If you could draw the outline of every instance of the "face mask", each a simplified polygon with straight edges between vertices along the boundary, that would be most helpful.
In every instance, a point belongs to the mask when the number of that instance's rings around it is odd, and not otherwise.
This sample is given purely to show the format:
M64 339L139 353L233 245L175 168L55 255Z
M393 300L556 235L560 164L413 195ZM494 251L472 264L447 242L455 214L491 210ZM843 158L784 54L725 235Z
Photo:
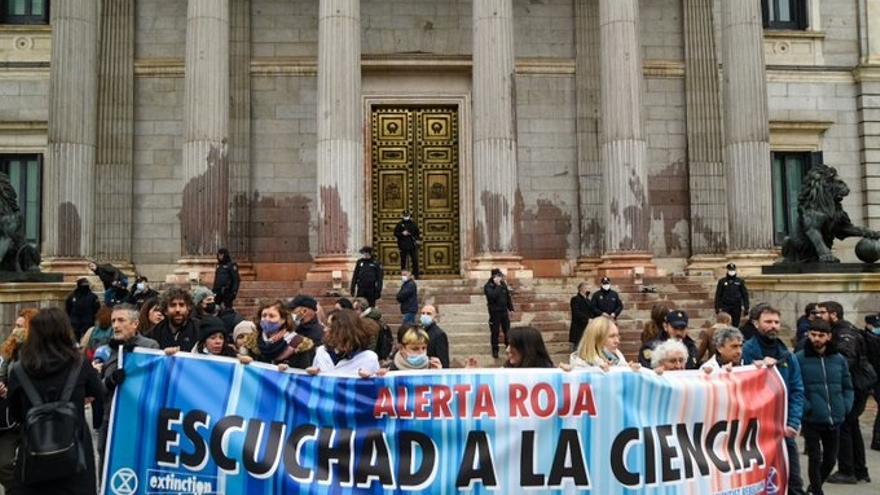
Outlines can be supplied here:
M205 308L205 312L209 314L214 314L216 311L216 303L208 303Z
M403 220L406 221L410 221L411 219L411 217L410 216L407 216L403 217Z
M602 285L601 287L603 291L609 291L611 287L610 285L606 284L607 285Z
M136 289L138 292L142 292L144 291L146 287L145 283L141 282L141 283L136 284Z
M401 280L402 282L406 282L408 279L409 278L405 276L401 276Z
M273 322L266 320L261 320L260 325L263 332L270 336L276 333L280 330L282 323L280 322Z
M727 273L730 278L731 276L731 278L736 276L736 271L728 271Z
M872 327L871 329L873 334L880 336L880 327Z
M420 322L423 327L427 327L429 326L433 323L433 319L432 316L428 315L420 315Z
M416 355L410 355L406 357L406 360L409 365L415 368L421 368L425 367L428 363L429 359L426 354L418 354Z

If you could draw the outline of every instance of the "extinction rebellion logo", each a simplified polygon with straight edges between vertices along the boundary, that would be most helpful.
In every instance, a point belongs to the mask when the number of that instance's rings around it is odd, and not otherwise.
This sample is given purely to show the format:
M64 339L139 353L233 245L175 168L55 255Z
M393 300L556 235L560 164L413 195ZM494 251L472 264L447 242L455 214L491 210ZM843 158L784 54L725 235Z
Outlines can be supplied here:
M149 495L177 494L182 495L211 495L216 494L216 478L211 476L197 476L186 473L158 470L148 470L143 492ZM134 495L138 492L139 480L137 475L132 469L123 468L116 471L110 481L110 491L115 495Z

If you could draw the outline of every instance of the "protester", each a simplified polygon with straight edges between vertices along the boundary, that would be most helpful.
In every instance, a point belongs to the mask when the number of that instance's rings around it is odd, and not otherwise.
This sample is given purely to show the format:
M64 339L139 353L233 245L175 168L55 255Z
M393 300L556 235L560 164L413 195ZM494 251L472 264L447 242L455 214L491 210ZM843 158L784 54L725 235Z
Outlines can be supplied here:
M352 302L347 298L343 297L338 299L337 299L334 305L334 309L354 309Z
M373 250L371 246L364 246L360 251L362 258L356 262L350 286L350 291L353 297L363 297L367 299L369 303L369 308L375 306L375 301L381 297L383 285L383 269L381 264L373 258Z
M49 481L33 482L30 470L24 471L22 465L30 455L26 449L19 449L16 464L16 475L23 483L13 493L42 495L58 493L83 494L94 495L97 491L94 453L91 436L85 420L84 407L87 398L91 400L93 423L98 425L102 422L104 390L96 372L88 362L82 359L76 347L75 336L68 319L62 310L55 308L42 309L31 321L27 339L21 349L20 360L10 370L8 393L11 417L20 424L25 421L30 410L40 404L67 398L63 391L72 379L73 388L68 400L73 403L78 415L78 427L75 437L85 461L85 468L69 476L52 479L62 469L76 472L76 466L57 466L57 471L38 473ZM56 435L70 433L58 431Z
M740 330L734 327L714 325L711 337L713 344L711 348L711 356L702 366L703 369L707 369L714 370L729 367L740 366L742 362L742 358L743 336Z
M11 364L18 361L21 348L27 339L30 326L30 322L39 311L37 308L25 308L20 311L15 321L14 327L5 341L2 348L0 364L0 382L6 382L8 378L8 369Z
M809 494L823 495L822 486L831 473L836 462L839 438L839 428L853 404L853 389L846 360L838 353L832 335L832 331L828 323L822 320L811 321L804 348L796 354L803 378L805 399L802 427L808 459Z
M867 356L867 346L862 332L844 318L844 311L841 305L835 301L825 301L817 304L817 315L829 324L835 337L837 350L847 361L854 390L854 400L840 431L838 462L838 471L828 478L826 482L838 484L854 484L860 481L870 482L866 461L866 453L860 426L859 418L864 411L870 394L877 381L877 375Z
M505 281L505 276L498 267L491 270L491 276L484 286L484 293L486 298L489 315L490 337L490 341L493 358L497 359L499 356L499 342L501 331L506 336L510 329L510 322L509 313L514 311L511 295L509 288Z
M5 489L7 494L14 494L18 485L14 473L14 467L16 452L20 444L20 425L15 421L11 420L9 413L9 402L7 397L0 397L0 483ZM10 366L18 361L20 350L26 341L31 319L39 312L36 308L25 308L19 312L13 329L3 346L0 363L0 391L8 384L8 371Z
M614 321L606 317L597 317L588 324L576 349L570 356L568 368L575 368L598 367L606 369L611 366L627 366L626 359L619 350L620 337L619 330ZM560 364L561 367L566 368Z
M148 337L152 334L153 329L164 320L165 316L162 312L161 302L159 298L151 298L143 303L140 309L138 328L140 333Z
M383 320L381 311L376 307L366 307L360 314L366 325L370 338L370 345L367 347L375 352L381 362L385 362L390 358L394 345L394 338L388 324ZM361 301L360 307L367 303L365 299L357 298Z
M716 351L713 337L716 330L722 328L729 326L724 324L717 323L701 330L697 349L697 363L704 363L714 356Z
M650 320L646 322L640 336L640 340L643 345L657 338L662 332L667 314L674 309L674 305L671 301L666 300L659 301L652 306L650 316Z
M503 366L506 368L553 368L554 364L550 358L541 334L536 328L529 326L513 327L508 335L506 352L507 358Z
M76 287L67 297L65 303L65 309L75 333L77 339L81 338L87 329L94 325L96 315L101 305L98 298L91 290L89 282L87 278L79 278L76 283Z
M749 294L744 280L737 276L736 267L732 262L727 265L727 275L718 281L715 294L714 304L716 313L723 311L731 315L732 319L732 325L738 328L740 321L740 317L748 312L749 308Z
M678 310L671 310L666 315L663 324L663 329L659 335L654 339L644 344L639 353L639 363L645 367L652 367L653 358L652 355L656 348L664 342L669 339L681 341L688 351L688 358L685 364L687 369L697 369L699 364L697 359L698 353L696 345L689 335L687 330L689 319L686 312Z
M594 293L591 300L593 306L600 315L617 319L623 311L623 304L617 292L611 289L611 280L607 277L603 277L601 280L600 290Z
M217 309L216 296L212 290L204 286L198 285L192 291L192 298L195 311L194 316L195 318L200 319L207 315L215 316Z
M402 283L396 297L399 304L401 313L403 317L402 323L415 324L416 316L418 309L418 292L417 285L411 274L408 270L401 270L401 279Z
M245 320L245 317L236 311L233 307L229 307L217 305L216 315L223 323L226 330L227 336L231 336L236 325Z
M200 335L197 343L191 352L199 354L228 357L236 357L238 354L237 350L230 340L229 334L223 322L220 318L213 316L205 316L200 323Z
M91 362L94 356L94 353L97 348L108 343L112 337L113 331L111 324L111 319L112 309L102 305L97 314L94 326L87 330L80 340L80 346L86 359Z
M569 342L576 348L581 341L581 338L591 319L599 315L589 298L590 297L589 284L586 282L580 282L577 288L577 294L570 299L571 321L569 331Z
M324 325L320 321L318 317L319 304L313 297L305 295L299 295L293 299L289 305L296 333L310 339L316 347L322 344L325 333Z
M730 314L723 311L716 313L715 323L720 324L726 326L732 326L733 319Z
M329 327L322 346L317 349L312 367L306 370L312 374L331 372L355 376L368 377L376 374L379 369L379 362L377 354L368 348L370 337L358 313L351 310L335 310L328 315Z
M315 354L315 346L313 340L297 331L292 315L285 305L279 299L261 304L254 322L259 331L246 336L243 347L239 347L239 355L251 357L259 361L292 368L305 369L311 365Z
M658 373L662 373L666 371L676 371L685 370L689 359L689 354L688 349L680 340L670 339L659 344L654 350L651 356L650 367Z
M414 327L409 327L403 334L400 340L400 348L392 357L392 361L389 367L390 371L441 369L442 365L439 359L435 357L429 357L427 351L429 343L429 336L424 330Z
M876 370L880 370L880 315L874 314L865 317L866 327L866 341L868 345L869 355L874 358L873 364ZM872 438L870 449L880 451L880 380L874 387L873 395L878 411L875 415Z
M394 234L400 254L401 271L407 270L407 259L410 259L411 271L413 278L419 278L418 246L420 242L420 232L418 227L412 219L410 212L408 210L403 212L402 218L395 227Z
M794 345L796 346L802 342L809 330L810 322L817 318L818 312L816 311L817 303L813 302L806 304L804 314L799 317L796 323L796 333Z
M238 265L233 261L227 248L224 247L217 250L217 265L215 269L214 279L212 290L215 295L215 301L219 307L224 308L231 309L237 296L240 285L240 277Z
M146 276L138 276L135 280L135 284L132 285L131 290L128 296L127 301L128 303L133 305L137 308L140 309L146 300L158 297L158 292L154 290L149 286L148 279Z
M751 309L760 311L755 317L757 335L743 344L743 364L747 365L770 357L777 363L777 367L788 393L788 406L787 423L785 427L785 442L789 460L789 493L803 494L803 480L801 476L799 458L795 439L800 431L804 405L804 390L800 367L796 358L778 337L780 326L780 311L767 304L760 304ZM750 319L754 316L750 312Z
M449 347L449 343L447 333L436 323L439 318L437 308L429 303L422 307L419 319L419 326L429 335L429 341L427 353L429 357L435 357L439 359L443 368L450 368Z
M162 309L165 319L154 327L151 333L151 338L157 341L161 349L176 348L188 351L194 346L198 338L198 322L193 316L193 300L188 290L176 287L167 290L162 297Z
M247 355L247 350L246 343L251 336L256 336L257 328L253 321L245 320L236 325L232 333L232 342L239 355Z
M104 290L104 304L112 308L114 299L118 297L116 293L118 288L127 286L127 277L116 267L109 263L100 265L93 262L88 262L88 268L101 280Z
M766 308L771 307L766 303L760 303L749 309L748 320L740 326L740 329L743 334L745 341L749 341L759 333L757 329L757 323L759 316Z

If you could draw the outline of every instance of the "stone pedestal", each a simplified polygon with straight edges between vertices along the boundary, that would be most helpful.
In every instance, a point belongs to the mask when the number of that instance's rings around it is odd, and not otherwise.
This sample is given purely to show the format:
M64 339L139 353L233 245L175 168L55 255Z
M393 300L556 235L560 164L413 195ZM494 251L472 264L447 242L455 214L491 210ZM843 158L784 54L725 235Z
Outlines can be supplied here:
M575 271L577 277L592 279L598 275L598 269L602 262L602 258L598 256L582 256L577 259Z
M350 287L350 283L353 272L356 259L353 257L343 255L337 256L328 256L316 257L312 266L306 276L306 281L310 283L322 283L337 290L346 290Z
M737 270L740 276L756 275L761 273L762 267L768 265L772 264L779 259L780 253L775 250L756 250L756 251L744 253L728 253L726 262L733 263L737 266Z
M211 286L213 281L213 277L217 264L217 260L216 256L188 256L178 260L176 269L166 277L166 283L177 285L186 285L197 281L200 285Z
M597 276L606 276L610 278L638 278L657 275L657 268L653 261L653 257L651 253L622 253L618 254L610 254L602 256L602 262L597 268Z
M729 262L726 256L720 255L695 255L688 259L686 270L687 274L693 276L706 275L710 275L714 277L721 277L726 271L726 264Z
M499 268L509 279L530 279L534 277L533 272L523 267L522 258L518 256L514 255L491 254L491 255L473 257L468 263L466 274L466 278L481 280L488 280L491 274L492 269Z
M5 283L0 283L0 341L5 340L12 328L19 312L25 308L41 308L57 306L62 307L67 296L74 288L74 284L67 282L41 283Z

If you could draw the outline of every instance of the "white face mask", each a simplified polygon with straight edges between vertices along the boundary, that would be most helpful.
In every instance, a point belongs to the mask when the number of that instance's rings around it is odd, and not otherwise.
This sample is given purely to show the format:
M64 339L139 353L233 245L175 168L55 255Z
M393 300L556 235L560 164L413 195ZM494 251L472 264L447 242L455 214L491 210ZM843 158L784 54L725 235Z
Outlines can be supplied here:
M141 283L136 284L136 290L140 292L144 291L146 287L145 283L141 282Z
M611 286L608 284L606 284L601 286L602 290L606 291L610 290Z
M729 277L735 277L736 275L736 271L731 270L727 272L727 273Z
M408 279L408 277L406 276L401 276L401 280L402 282L406 282Z

